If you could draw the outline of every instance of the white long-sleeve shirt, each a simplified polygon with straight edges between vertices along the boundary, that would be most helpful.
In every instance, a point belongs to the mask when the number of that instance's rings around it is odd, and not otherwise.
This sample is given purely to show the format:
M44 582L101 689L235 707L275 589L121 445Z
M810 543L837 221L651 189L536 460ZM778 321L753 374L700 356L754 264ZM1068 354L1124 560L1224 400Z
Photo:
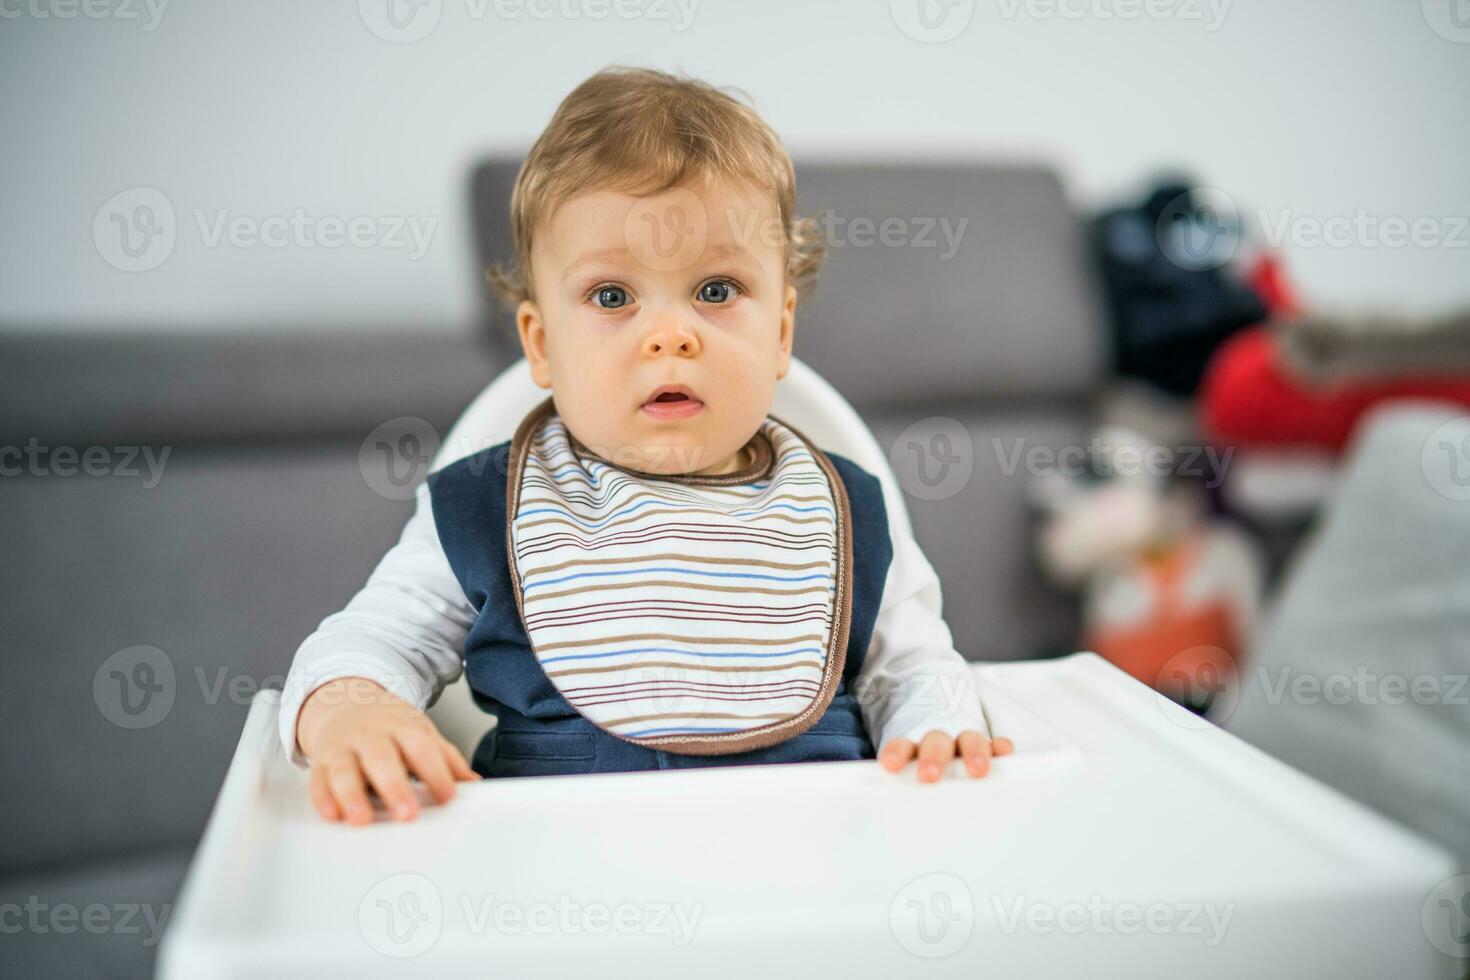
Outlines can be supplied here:
M319 686L334 679L353 676L368 678L421 710L431 706L445 686L460 677L465 639L477 615L458 581L439 540L427 487L419 486L415 510L400 538L344 609L327 617L298 649L282 695L278 729L288 758L300 769L307 764L296 742L296 723L302 703ZM953 646L951 633L941 614L941 590L936 574L910 533L889 523L893 552L870 643L853 689L871 737L878 748L896 738L918 741L931 730L953 737L968 729L988 734L970 668ZM474 418L469 413L455 430L457 446L482 447L500 441L473 431ZM441 457L436 469L454 460Z

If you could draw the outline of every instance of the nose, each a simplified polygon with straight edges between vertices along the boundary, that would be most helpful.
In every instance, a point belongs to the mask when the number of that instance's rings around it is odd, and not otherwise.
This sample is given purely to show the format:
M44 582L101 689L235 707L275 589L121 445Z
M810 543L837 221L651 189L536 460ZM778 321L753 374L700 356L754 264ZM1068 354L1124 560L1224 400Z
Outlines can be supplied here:
M665 319L650 330L643 340L643 351L646 357L653 358L668 354L684 357L694 357L701 351L702 345L696 332L673 319Z

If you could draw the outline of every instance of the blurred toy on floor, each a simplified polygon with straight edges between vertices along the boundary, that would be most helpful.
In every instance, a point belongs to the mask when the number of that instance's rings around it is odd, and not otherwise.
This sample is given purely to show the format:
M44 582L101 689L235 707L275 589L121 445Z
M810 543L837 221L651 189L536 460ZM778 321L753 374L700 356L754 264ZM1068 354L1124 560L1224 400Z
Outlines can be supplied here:
M1246 644L1256 620L1264 579L1263 563L1249 537L1227 521L1210 516L1200 484L1177 475L1185 466L1174 451L1128 429L1109 425L1098 432L1088 452L1086 470L1047 473L1033 484L1033 498L1044 515L1037 542L1041 566L1060 585L1081 591L1083 613L1081 648L1095 651L1135 677L1198 711L1208 710L1210 697L1226 687L1248 655Z

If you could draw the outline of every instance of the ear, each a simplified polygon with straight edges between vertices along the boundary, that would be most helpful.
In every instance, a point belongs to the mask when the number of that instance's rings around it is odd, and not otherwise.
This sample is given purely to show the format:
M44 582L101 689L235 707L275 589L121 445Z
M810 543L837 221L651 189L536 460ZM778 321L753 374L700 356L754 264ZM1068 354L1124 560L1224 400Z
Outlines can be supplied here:
M530 367L533 379L540 388L547 389L551 388L551 379L546 349L546 333L544 323L538 305L530 300L523 300L518 306L516 314L517 327L522 348Z
M794 334L794 316L798 298L796 288L788 283L781 315L778 341L779 345L779 357L776 377L779 381L789 373Z

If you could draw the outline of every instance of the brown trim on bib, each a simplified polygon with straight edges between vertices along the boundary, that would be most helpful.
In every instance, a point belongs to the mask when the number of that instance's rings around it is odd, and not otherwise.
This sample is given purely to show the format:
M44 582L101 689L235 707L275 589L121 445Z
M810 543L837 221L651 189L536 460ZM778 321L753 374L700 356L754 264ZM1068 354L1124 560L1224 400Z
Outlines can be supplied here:
M843 676L851 619L853 550L850 505L844 483L829 458L799 430L775 416L768 416L796 436L809 449L827 479L834 505L835 556L833 614L819 692L800 713L771 724L733 733L672 735L653 738L632 738L613 731L588 718L597 728L632 744L690 755L721 755L755 750L778 744L807 730L823 715L830 704ZM555 411L553 398L548 397L522 420L512 438L508 460L505 552L517 609L529 643L530 639L513 531L519 508L521 476L533 436ZM641 478L685 483L721 485L744 483L770 475L775 465L775 452L764 432L758 431L751 444L758 452L755 462L736 473L711 476L653 474L622 467L587 451L586 455L618 470ZM582 446L571 436L573 448Z
M751 450L753 458L751 462L728 474L708 475L692 474L662 474L638 470L606 459L585 446L567 429L570 446L579 456L596 461L636 477L692 485L709 485L713 486L743 484L766 477L774 465L775 459L774 450L764 432L758 430L744 448Z

